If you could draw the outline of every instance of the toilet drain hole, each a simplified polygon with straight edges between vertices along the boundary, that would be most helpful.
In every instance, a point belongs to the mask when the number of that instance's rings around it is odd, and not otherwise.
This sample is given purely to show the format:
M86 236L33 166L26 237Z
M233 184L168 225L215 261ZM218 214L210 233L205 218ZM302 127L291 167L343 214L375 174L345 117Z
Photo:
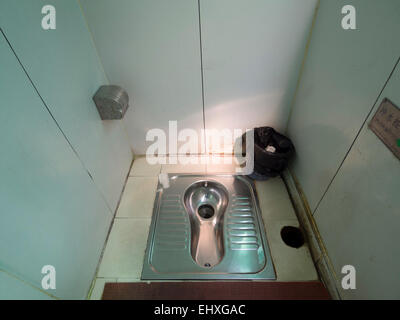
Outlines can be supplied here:
M291 226L286 226L281 229L281 237L285 244L291 247L296 248L300 248L304 243L304 239L302 231L299 228Z
M211 264L209 263L205 263L204 266L209 268L210 266L211 268Z
M205 204L206 205L202 205L198 208L198 212L199 216L205 219L207 219L211 218L214 214L214 209L211 205Z

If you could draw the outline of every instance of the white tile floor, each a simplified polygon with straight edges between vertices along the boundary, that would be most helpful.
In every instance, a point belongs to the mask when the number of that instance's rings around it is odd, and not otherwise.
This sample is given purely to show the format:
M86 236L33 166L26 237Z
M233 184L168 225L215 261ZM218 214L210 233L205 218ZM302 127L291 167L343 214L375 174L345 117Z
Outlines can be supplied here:
M153 206L154 198L158 182L158 177L132 177L128 178L125 188L124 193L119 206L116 217L119 218L151 218Z
M139 157L134 160L129 176L134 176L138 177L142 176L147 177L157 177L161 170L161 164L154 164L152 165L148 163L145 157Z
M90 299L100 299L106 282L133 282L140 281L140 278L151 218L159 172L168 173L234 173L237 165L231 164L216 163L211 158L207 158L205 163L181 165L177 164L159 164L149 165L144 157L135 159L121 201L104 253ZM317 280L318 276L309 251L306 245L298 249L292 248L285 245L280 236L280 230L284 225L298 226L298 221L281 177L255 183L262 213L263 220L266 227L268 241L277 275L277 281L306 281Z
M178 160L174 162L178 162L177 164L163 164L161 170L162 173L186 173L201 174L205 174L206 172L206 164L204 163L203 162L201 157L199 157L191 156L186 158L187 163L183 165L184 164L179 164L179 159Z

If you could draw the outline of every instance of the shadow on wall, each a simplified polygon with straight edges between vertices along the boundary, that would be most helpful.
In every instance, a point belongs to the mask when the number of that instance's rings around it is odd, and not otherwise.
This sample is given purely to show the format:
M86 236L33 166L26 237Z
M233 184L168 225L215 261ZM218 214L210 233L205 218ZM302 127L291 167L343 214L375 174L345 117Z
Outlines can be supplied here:
M280 124L285 113L281 102L284 96L284 90L277 90L272 93L264 93L245 98L243 97L239 97L235 100L226 101L208 108L206 115L206 129L212 129L235 128L250 129L268 124L275 124L275 126L282 127ZM265 109L265 114L255 114L250 111L252 108L260 110L261 109ZM246 123L246 127L242 127L244 122Z
M296 177L298 181L302 181L302 186L303 190L308 190L310 194L323 194L325 190L319 190L321 185L327 187L325 183L326 181L330 181L336 172L339 164L334 159L330 160L326 158L325 154L316 152L315 148L316 148L315 144L310 143L308 144L303 140L301 145L302 149L302 154L310 155L314 155L313 157L307 156L307 159L301 159L299 153L296 153L289 165L291 171L296 173ZM318 134L319 140L327 144L333 141L341 145L349 143L344 134L338 130L331 126L326 125L314 124L315 125L306 126L301 129L303 137L311 137L316 134ZM301 171L305 160L308 160L307 168L320 168L317 164L321 161L327 162L329 164L321 171L314 171L312 174L316 177L311 181L318 181L318 183L310 185L306 183L311 180L303 178L310 173ZM313 214L317 203L322 199L316 199L315 205L308 203ZM296 136L289 136L296 148ZM330 147L335 149L335 144ZM340 157L343 158L344 154Z
M225 101L220 101L216 104L210 106L206 94L205 99L206 110L205 121L206 128L214 129L229 128L240 128L243 130L263 126L270 126L284 134L288 123L295 96L298 80L300 76L303 59L306 53L306 47L308 42L313 21L311 19L302 40L300 41L303 45L298 48L296 54L291 56L297 57L294 59L288 60L290 73L284 86L277 82L274 89L273 83L267 83L272 87L268 88L262 88L263 90L255 91L251 96L243 97L234 92L230 92L229 100ZM205 78L206 84L205 89L207 89L207 72L210 72L209 68L205 68ZM279 48L274 48L273 51L279 51ZM262 112L253 112L258 110L262 110ZM274 60L269 62L274 65ZM265 70L266 74L271 71Z
M341 296L347 299L399 299L400 278L396 275L400 267L400 260L397 254L399 250L398 242L394 240L398 238L398 209L400 205L398 194L399 161L375 135L370 129L364 128L354 145L314 216L338 276L343 265L353 265L357 271L357 290L341 290Z

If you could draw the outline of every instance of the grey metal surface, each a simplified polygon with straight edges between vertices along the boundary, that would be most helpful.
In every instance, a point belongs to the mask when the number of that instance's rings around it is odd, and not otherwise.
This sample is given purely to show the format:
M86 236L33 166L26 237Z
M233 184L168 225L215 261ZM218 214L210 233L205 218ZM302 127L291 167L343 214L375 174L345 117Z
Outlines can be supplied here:
M189 217L191 228L191 234L190 243L192 257L198 265L205 267L213 267L221 261L224 255L223 227L224 223L224 216L228 202L228 193L222 184L212 181L200 181L191 185L186 191L184 195L184 206Z
M118 86L114 85L102 85L97 91L93 97L95 103L99 113L102 120L109 120L122 119L126 111L129 106L129 97L126 91L122 88Z
M159 184L154 205L152 221L149 234L142 275L144 280L180 279L275 279L275 273L266 238L265 231L261 218L256 195L251 181L242 176L222 175L204 176L192 175L176 175L170 174L170 187L165 189Z

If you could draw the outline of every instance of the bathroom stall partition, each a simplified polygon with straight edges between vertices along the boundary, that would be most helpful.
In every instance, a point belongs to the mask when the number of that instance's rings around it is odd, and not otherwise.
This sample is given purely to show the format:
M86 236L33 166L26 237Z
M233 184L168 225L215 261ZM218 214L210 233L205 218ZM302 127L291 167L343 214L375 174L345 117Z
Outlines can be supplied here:
M384 98L391 100L395 105L400 106L399 86L400 81L398 61L400 54L400 45L397 38L400 28L400 2L395 0L376 1L372 0L350 1L356 11L356 30L344 30L341 25L342 9L349 1L320 1L303 71L288 126L288 134L295 144L297 153L289 169L296 179L302 195L308 202L305 206L308 210L306 220L310 220L317 228L316 238L322 239L321 248L315 253L319 268L330 274L331 290L344 299L398 299L400 290L398 272L400 268L399 247L397 236L400 222L399 209L400 169L399 160L371 130L367 127ZM341 270L348 265L353 266L356 272L356 290L344 290L341 281L345 274Z
M0 136L2 151L0 162L0 201L2 205L0 219L0 298L31 299L84 299L88 293L101 253L132 159L132 154L122 123L102 121L91 98L99 86L108 83L77 1L50 1L57 11L56 30L43 30L41 23L43 16L41 10L49 1L5 0L0 3L0 67L1 117ZM56 276L55 288L42 286L42 280L54 266Z

